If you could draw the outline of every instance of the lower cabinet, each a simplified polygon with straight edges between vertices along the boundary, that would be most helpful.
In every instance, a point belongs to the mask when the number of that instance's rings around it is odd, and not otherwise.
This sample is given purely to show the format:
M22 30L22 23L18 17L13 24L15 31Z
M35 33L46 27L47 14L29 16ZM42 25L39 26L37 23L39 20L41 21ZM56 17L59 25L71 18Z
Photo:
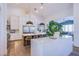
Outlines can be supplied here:
M24 38L23 36L24 46L31 46L31 42L32 36L25 36Z

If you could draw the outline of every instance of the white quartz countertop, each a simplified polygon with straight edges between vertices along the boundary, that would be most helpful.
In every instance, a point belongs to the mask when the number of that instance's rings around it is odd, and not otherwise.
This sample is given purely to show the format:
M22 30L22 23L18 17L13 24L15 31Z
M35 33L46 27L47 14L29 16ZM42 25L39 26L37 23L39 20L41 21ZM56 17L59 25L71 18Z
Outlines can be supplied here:
M34 33L26 34L22 34L22 36L29 36L38 35L42 35L47 34L45 32L43 33Z

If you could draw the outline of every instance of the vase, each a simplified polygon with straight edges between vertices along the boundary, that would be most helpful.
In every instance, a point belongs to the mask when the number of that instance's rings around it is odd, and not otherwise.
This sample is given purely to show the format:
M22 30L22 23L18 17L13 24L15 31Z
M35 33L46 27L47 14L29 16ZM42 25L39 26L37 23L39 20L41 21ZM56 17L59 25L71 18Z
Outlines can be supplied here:
M49 36L50 39L58 39L60 36L60 32L55 32L53 36Z

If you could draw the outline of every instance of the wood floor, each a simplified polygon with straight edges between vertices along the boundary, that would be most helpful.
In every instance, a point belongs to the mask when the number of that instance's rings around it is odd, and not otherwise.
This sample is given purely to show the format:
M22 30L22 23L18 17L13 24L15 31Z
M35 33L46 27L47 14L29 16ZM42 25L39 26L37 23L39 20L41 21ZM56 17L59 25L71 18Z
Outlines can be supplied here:
M31 54L31 48L28 46L23 46L23 41L21 40L17 41L14 41L10 42L9 48L8 51L8 56L30 56Z
M77 47L73 46L73 50L71 54L69 55L72 56L79 56L79 47Z

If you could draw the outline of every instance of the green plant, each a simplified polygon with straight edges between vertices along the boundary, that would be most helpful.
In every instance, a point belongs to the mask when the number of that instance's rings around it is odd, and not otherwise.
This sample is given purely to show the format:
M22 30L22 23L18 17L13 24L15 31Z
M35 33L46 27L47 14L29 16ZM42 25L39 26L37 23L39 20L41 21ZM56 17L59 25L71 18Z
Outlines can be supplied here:
M62 25L56 22L52 21L50 21L48 25L47 35L49 36L53 36L55 32L58 32L59 30L59 33L62 27Z

